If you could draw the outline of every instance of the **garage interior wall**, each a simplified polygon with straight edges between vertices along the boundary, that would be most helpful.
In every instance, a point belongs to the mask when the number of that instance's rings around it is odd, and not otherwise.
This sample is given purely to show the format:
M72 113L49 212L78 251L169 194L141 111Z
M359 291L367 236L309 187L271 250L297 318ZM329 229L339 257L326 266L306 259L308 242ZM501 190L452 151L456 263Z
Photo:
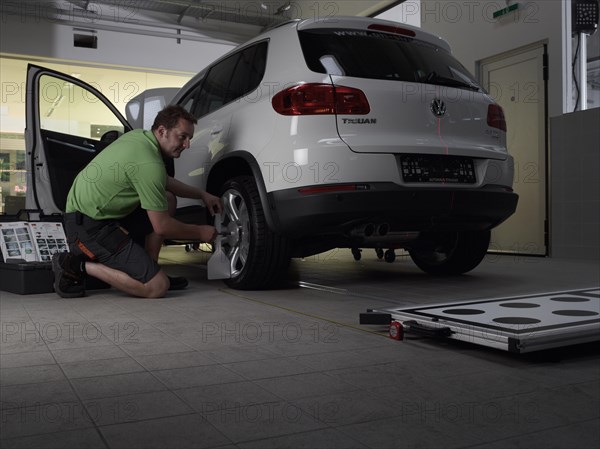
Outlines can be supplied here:
M550 142L548 151L549 171L548 183L549 209L549 243L551 256L590 259L600 259L600 249L598 242L600 195L596 182L590 178L586 165L598 170L598 133L590 129L585 134L580 127L573 127L577 121L570 118L574 106L571 71L572 45L570 26L570 1L564 0L518 2L514 1L457 1L421 0L421 25L423 29L441 36L449 42L455 55L468 69L477 74L479 61L505 53L534 43L543 42L547 43L548 61L548 90L547 94ZM597 117L597 108L576 113L579 122L592 124ZM520 5L516 11L494 19L493 12L516 3ZM563 163L570 162L566 171Z

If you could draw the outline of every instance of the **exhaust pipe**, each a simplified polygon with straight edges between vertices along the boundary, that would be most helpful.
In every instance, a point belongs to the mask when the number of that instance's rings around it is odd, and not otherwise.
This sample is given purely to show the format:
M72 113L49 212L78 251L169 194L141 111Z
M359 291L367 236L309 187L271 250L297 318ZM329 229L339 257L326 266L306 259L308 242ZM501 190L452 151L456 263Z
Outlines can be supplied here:
M384 236L388 234L389 230L389 224L387 223L382 223L377 226L377 234L380 236Z
M420 232L401 231L403 232L391 232L389 223L385 222L380 223L369 223L357 226L350 231L349 236L357 240L354 244L358 246L363 245L366 247L377 247L389 245L400 245L403 243L413 241L418 238Z
M359 226L358 226L351 230L350 235L356 237L368 238L373 237L382 237L388 234L390 228L388 223L378 223L374 224L372 223L369 223Z
M350 235L357 237L372 237L376 230L376 226L371 223L366 224L355 228L350 232Z

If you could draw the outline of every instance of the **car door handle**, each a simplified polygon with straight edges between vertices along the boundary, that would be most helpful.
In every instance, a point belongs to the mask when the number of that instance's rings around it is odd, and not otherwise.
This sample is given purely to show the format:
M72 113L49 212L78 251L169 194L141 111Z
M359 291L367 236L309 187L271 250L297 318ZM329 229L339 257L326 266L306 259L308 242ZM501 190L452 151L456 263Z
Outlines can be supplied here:
M211 130L211 135L215 135L220 133L224 130L223 129L222 125L215 125Z
M95 147L95 145L91 143L86 140L85 139L82 143L83 146L94 149Z

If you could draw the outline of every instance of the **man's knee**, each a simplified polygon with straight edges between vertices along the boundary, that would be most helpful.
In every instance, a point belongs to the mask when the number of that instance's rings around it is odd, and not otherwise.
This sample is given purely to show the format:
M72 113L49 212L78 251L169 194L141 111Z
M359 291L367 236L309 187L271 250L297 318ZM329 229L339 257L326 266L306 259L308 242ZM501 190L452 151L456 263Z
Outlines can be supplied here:
M161 270L148 282L145 285L145 291L144 297L149 298L159 298L164 297L169 288L170 284L169 280L166 274Z

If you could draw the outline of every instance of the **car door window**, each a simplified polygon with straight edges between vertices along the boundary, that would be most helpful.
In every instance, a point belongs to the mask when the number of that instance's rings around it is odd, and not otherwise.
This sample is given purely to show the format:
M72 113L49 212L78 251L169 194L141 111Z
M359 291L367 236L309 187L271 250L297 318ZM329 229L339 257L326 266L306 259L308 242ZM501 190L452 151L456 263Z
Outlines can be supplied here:
M205 115L221 107L227 102L229 85L240 55L241 54L237 53L227 58L216 65L209 72L200 92L198 107L194 107L194 114L198 117Z
M223 60L210 69L203 84L197 91L198 95L194 97L195 101L191 109L192 113L198 118L210 113L250 92L258 87L265 71L268 42L264 41L243 50ZM183 100L184 105L188 103L190 96Z
M254 90L260 83L264 74L266 62L266 58L267 42L263 42L246 49L242 51L230 83L228 95L228 101L233 101Z
M121 133L124 131L123 125L109 108L93 93L76 85L59 78L48 75L42 75L39 82L39 122L42 130L51 131L69 135L100 140L103 135L110 131L117 131Z
M189 112L194 114L194 108L197 108L199 104L199 99L201 94L204 81L206 77L206 71L201 74L197 82L195 82L194 86L190 89L188 91L178 103L181 106Z

